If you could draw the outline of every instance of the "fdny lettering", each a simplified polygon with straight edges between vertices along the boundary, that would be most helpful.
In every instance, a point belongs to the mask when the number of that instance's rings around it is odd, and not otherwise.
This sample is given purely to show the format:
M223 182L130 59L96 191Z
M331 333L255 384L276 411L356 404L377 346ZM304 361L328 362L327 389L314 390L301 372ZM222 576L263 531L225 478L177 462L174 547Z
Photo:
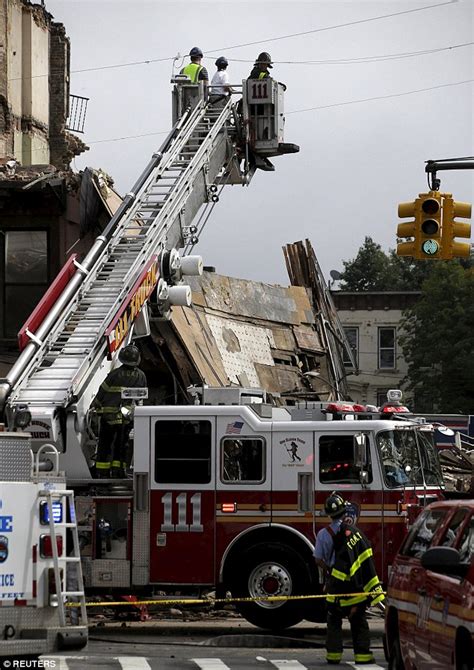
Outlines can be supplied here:
M12 587L15 585L14 582L14 574L9 573L11 574L0 574L0 587L8 587L6 586Z
M144 304L151 294L155 287L158 279L158 274L157 261L156 257L142 275L123 304L119 312L120 316L115 319L106 332L110 354L118 349L126 337L134 321L140 312Z
M13 517L11 516L0 516L0 532L12 532L13 530Z
M362 538L361 534L358 532L352 534L351 538L347 541L346 546L350 549L354 547Z

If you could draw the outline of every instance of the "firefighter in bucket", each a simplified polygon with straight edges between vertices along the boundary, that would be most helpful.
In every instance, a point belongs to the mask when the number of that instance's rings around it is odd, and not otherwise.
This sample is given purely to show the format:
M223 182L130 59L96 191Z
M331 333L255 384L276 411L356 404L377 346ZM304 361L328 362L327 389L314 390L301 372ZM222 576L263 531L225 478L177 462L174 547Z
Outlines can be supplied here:
M354 524L345 522L348 504L338 493L334 492L325 500L324 513L331 518L331 524L318 532L314 554L316 562L326 572L327 616L326 660L330 664L340 664L343 654L342 619L347 616L350 624L354 650L354 659L356 664L367 664L375 662L370 649L370 636L365 607L381 602L384 598L381 585L375 569L371 545L365 535Z
M123 347L118 356L121 366L110 371L102 384L92 404L92 408L100 417L100 425L95 467L95 478L125 478L127 444L132 426L133 410L136 400L122 398L124 389L146 389L147 383L146 377L143 371L138 368L141 358L138 348L134 344Z

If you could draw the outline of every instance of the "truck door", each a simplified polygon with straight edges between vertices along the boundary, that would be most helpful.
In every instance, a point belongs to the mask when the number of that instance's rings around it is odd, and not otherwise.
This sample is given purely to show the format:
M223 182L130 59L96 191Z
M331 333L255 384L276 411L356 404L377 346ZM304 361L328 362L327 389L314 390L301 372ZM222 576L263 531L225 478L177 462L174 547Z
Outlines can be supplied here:
M316 501L317 506L316 519L316 531L329 524L329 518L322 515L325 499L335 490L349 503L348 512L344 522L355 524L365 533L372 545L378 574L382 579L384 555L383 538L383 518L382 514L383 502L381 481L371 432L366 435L366 481L362 485L359 467L356 462L356 456L354 446L354 435L359 432L354 427L355 422L351 422L351 430L335 429L315 433L315 459Z
M278 523L287 524L301 532L313 542L314 538L314 478L313 469L314 455L313 434L312 430L302 431L290 428L274 430L272 437L272 456L273 460L272 473L272 523Z
M184 417L182 412L174 415L153 417L151 422L150 477L150 579L151 583L174 584L214 584L215 536L215 417L202 414Z

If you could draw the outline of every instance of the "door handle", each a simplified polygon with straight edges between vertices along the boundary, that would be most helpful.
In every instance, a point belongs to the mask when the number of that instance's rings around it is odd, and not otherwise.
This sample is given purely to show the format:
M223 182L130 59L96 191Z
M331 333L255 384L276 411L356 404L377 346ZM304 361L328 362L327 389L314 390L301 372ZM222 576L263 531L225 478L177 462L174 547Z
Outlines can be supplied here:
M427 592L426 589L421 587L417 589L418 594L422 596L425 596Z
M437 602L443 601L444 599L444 598L440 593L439 595L438 593L434 595L434 600Z

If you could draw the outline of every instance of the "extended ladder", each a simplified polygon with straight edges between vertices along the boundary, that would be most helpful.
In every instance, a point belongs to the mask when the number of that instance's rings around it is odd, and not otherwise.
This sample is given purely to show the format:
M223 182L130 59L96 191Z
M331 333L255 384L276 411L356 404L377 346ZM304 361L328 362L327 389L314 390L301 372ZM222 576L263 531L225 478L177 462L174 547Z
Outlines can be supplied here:
M113 232L108 239L101 235L97 243L104 247L99 256L94 248L77 268L76 273L3 382L14 388L9 400L10 405L28 405L34 417L36 408L67 406L74 396L80 395L81 386L104 357L106 330L151 258L166 248L181 248L188 233L182 226L183 212L195 212L208 198L206 178L213 155L219 151L217 165L223 169L229 153L228 133L234 111L230 99L223 108L215 109L201 101L181 119L155 159L154 164L147 175L138 180L140 189L125 198L132 202L124 214L115 217Z
M75 513L74 494L71 490L45 490L40 492L40 497L46 497L48 512L56 592L58 600L58 607L60 626L67 626L65 602L67 598L72 598L80 603L81 625L87 625L87 614L80 554L80 547ZM57 531L62 529L72 531L73 545L71 554L67 556L58 556ZM54 515L53 501L59 501L62 507L63 499L67 500L67 513L64 521L55 522ZM75 567L77 584L77 590L68 590L68 572L69 566ZM63 540L63 553L67 550L65 533Z

